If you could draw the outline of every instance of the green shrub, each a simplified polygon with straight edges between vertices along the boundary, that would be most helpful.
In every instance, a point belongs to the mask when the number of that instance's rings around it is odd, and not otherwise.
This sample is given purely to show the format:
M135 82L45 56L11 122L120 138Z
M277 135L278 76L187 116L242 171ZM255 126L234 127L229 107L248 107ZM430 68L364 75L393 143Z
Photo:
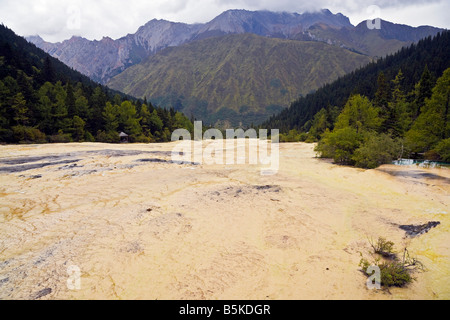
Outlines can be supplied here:
M280 134L279 136L280 142L284 143L287 142L304 142L307 138L307 134L305 133L301 133L294 129L295 130L290 130L288 134Z
M372 169L376 168L381 165L391 163L392 161L400 156L402 148L402 144L397 140L392 139L389 135L383 134L367 133L363 144L353 153L352 159L357 167Z
M319 153L321 157L328 158L333 158L336 163L341 164L348 164L353 165L354 163L352 157L355 150L360 146L362 139L362 135L357 133L356 129L350 127L346 127L341 129L335 130L331 132L327 130L323 135L316 148L315 147L315 151Z
M114 131L107 132L103 131L98 131L96 138L96 141L106 143L118 143L120 142L120 138L118 133Z
M436 150L430 150L424 153L424 158L425 160L434 161L439 161L441 158L439 154Z
M434 149L439 156L441 161L450 162L450 138L447 139L443 140L440 141Z
M391 241L387 241L385 238L379 237L376 243L370 242L373 249L373 252L379 256L372 262L370 262L366 259L362 258L359 265L362 269L363 273L369 277L373 275L367 272L369 267L374 266L380 268L380 282L381 286L388 288L393 286L398 287L403 287L415 280L411 275L414 270L418 268L424 269L423 263L414 258L410 258L406 248L402 261L399 260L394 249L395 244Z
M135 137L131 137L133 138L133 142L140 143L150 143L152 142L151 138L144 135L145 134L141 134Z
M377 260L373 263L369 263L369 261L365 259L361 259L360 265L367 276L371 276L371 274L367 273L367 269L371 266L377 266L380 270L380 282L381 286L386 287L403 287L412 282L414 279L410 274L410 270L402 262L396 261L380 262L380 260Z
M394 244L392 241L388 241L381 237L377 239L379 240L375 243L370 242L372 247L374 251L374 253L379 254L386 258L391 258L395 259L396 258L396 254L394 250Z
M46 137L44 133L43 133L39 130L35 128L24 126L19 126L21 125L12 127L13 134L14 138L14 140L20 143L46 143Z
M86 131L85 134L85 139L84 137L85 142L95 142L95 139L93 135L88 131Z
M65 133L61 130L59 130L57 135L53 135L49 137L49 141L52 143L66 143L73 142L73 140L71 134L67 133Z

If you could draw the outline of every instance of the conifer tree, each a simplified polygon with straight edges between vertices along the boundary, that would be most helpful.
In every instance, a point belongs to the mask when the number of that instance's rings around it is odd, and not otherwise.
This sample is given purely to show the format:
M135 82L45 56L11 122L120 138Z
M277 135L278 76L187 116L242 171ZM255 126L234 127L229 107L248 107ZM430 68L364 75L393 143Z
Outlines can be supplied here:
M86 136L85 129L85 125L86 125L85 121L78 116L75 115L73 118L73 139L74 137L75 141L82 142L85 140L85 134Z
M420 80L417 87L416 88L416 97L414 105L414 119L415 119L419 116L421 112L421 108L425 105L425 100L431 97L432 93L433 84L432 77L427 65L426 64Z
M442 140L450 137L449 109L450 91L450 68L444 72L443 76L438 79L436 85L432 90L432 94L431 98L426 100L419 116L415 121L412 127L406 134L406 139L412 151L418 153L427 152L437 145Z
M402 85L404 78L403 74L401 70L399 70L398 74L392 82L392 100L388 104L388 108L386 116L384 120L382 132L388 133L395 137L402 137L410 124L410 119L407 111L408 107L405 94Z
M113 132L117 133L119 125L118 116L119 112L119 108L117 105L113 105L111 102L107 102L103 113L102 114L104 121L105 125L104 127L106 131L108 134Z
M66 86L66 100L65 102L69 117L74 117L74 116L79 114L77 109L76 106L76 101L72 84L69 81Z
M42 73L43 77L42 79L42 83L48 82L52 83L56 82L56 76L54 68L49 56L47 56L44 61L44 65Z
M25 126L28 124L29 119L28 114L29 110L27 106L27 103L22 93L19 93L14 97L13 102L12 107L11 107L14 113L14 117L13 118L14 120L18 125Z
M380 109L383 114L387 112L388 104L390 100L390 90L389 85L383 72L380 72L378 76L377 83L377 91L375 95L374 105Z

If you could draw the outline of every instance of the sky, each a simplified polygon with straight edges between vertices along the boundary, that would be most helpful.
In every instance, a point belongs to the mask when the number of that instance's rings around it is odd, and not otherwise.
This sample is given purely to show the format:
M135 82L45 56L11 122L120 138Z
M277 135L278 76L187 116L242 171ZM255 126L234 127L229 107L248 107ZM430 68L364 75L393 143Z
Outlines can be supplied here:
M68 39L75 35L84 37L90 40L99 40L105 36L116 39L137 31L138 28L154 18L177 22L194 23L206 23L228 9L264 10L280 12L295 12L299 13L328 9L334 13L341 13L350 18L351 23L355 25L368 19L380 18L391 22L405 24L416 27L422 25L428 25L450 29L450 0L317 0L313 1L297 0L0 0L0 22L22 36L39 35L46 41L55 42Z

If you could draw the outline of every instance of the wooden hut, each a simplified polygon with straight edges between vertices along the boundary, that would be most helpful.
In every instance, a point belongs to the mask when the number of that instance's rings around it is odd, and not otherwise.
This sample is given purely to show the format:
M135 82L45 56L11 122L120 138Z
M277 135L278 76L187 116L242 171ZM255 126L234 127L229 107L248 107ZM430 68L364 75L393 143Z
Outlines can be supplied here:
M119 135L120 139L120 143L128 143L129 141L129 135L125 134L127 133L121 132Z

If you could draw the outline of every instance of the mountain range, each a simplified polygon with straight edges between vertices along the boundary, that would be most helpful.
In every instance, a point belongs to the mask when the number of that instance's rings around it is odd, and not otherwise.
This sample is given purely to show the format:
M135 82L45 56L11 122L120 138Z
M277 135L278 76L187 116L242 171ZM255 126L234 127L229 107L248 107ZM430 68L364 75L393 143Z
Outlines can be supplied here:
M370 30L365 27L365 22L355 27L350 23L349 19L340 13L334 14L325 9L319 12L298 14L299 13L280 13L265 11L227 10L209 22L202 24L187 24L154 19L139 28L136 33L127 35L116 40L106 37L100 40L91 41L84 38L75 36L68 40L57 43L46 42L40 36L31 36L26 39L76 70L103 84L129 67L136 64L167 47L176 46L192 41L220 35L249 33L274 38L321 41L340 46L371 56L383 56L396 51L402 47L429 35L434 35L441 29L430 27L423 27L415 28L403 25L396 25L383 20L381 30ZM368 34L372 35L372 39L364 41Z
M172 107L189 115L208 120L211 125L224 119L233 125L259 123L280 110L289 106L290 102L372 61L393 53L424 37L437 34L441 29L426 26L417 28L381 21L381 29L369 30L365 21L354 27L343 14L334 14L327 10L310 13L280 13L265 11L228 10L205 24L187 24L154 19L138 29L136 33L114 40L108 37L92 41L79 37L74 37L60 43L48 43L38 36L29 37L28 40L51 55L96 81L139 98L147 97L152 102L165 107Z

